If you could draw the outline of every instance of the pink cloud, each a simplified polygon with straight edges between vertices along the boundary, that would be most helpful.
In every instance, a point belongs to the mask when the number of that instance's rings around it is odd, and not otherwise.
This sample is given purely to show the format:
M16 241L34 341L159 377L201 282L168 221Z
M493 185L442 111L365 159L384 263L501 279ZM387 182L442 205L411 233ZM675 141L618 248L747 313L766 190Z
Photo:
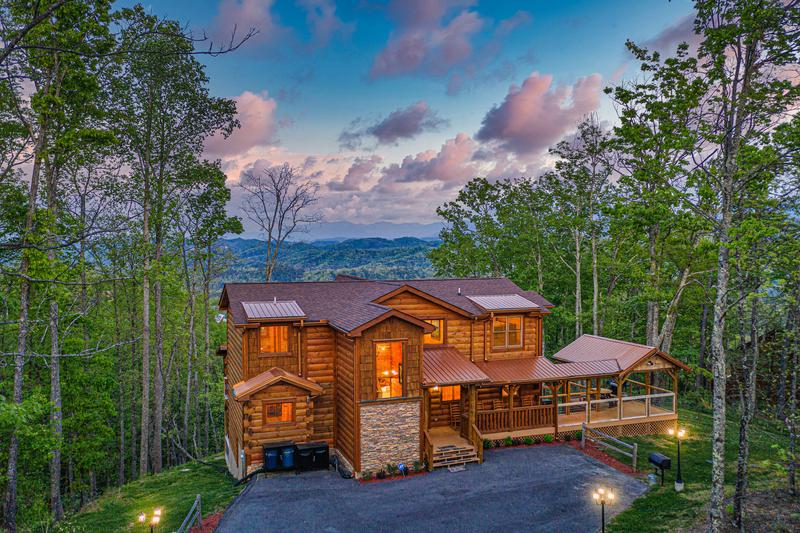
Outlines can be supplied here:
M383 158L377 155L363 158L356 158L341 181L332 181L328 183L328 187L332 190L339 191L357 191L361 189L365 183L374 177L374 174L383 160Z
M349 149L356 149L362 144L363 138L369 136L374 138L379 145L388 145L395 144L402 139L410 139L426 131L435 131L448 123L445 119L440 118L436 112L424 101L419 101L407 107L395 110L386 117L370 126L360 128L354 127L363 122L363 119L356 119L349 128L343 131L339 137L340 145Z
M417 182L438 182L443 185L450 186L463 183L475 175L479 167L473 159L473 155L478 147L477 143L465 133L459 133L455 138L447 140L438 152L434 150L429 150L419 153L415 156L406 156L400 164L392 164L383 169L383 175L378 185L393 188L394 184Z
M678 45L684 42L688 43L691 50L696 50L701 43L702 37L694 32L694 27L695 13L693 12L678 20L673 24L665 28L654 37L644 42L645 47L656 50L664 54L674 54Z
M485 116L476 137L480 141L495 141L504 149L522 154L528 154L548 148L574 127L583 116L597 109L600 103L601 87L601 77L598 73L579 79L571 86L558 85L554 87L552 76L533 73L520 86L512 85L507 95L502 103L493 107Z
M218 12L213 25L213 32L215 39L223 41L230 38L231 33L236 29L236 35L242 35L252 28L259 32L249 40L250 43L261 44L274 41L289 31L281 26L271 11L275 0L222 0L219 5Z
M312 34L312 46L319 47L327 45L334 36L338 34L343 37L349 36L354 29L354 25L350 23L345 23L337 16L335 3L331 0L301 0L299 3L306 12L306 20Z
M258 94L246 91L239 96L234 98L237 108L237 117L242 127L234 131L226 140L220 134L210 138L206 141L205 148L208 155L217 157L231 156L244 153L256 146L264 146L273 143L278 124L275 115L277 104L273 98L269 98L266 92Z
M373 62L370 72L370 79L400 75L420 71L435 75L444 75L453 67L464 62L472 54L471 38L484 26L484 21L477 13L467 10L462 11L447 23L443 22L444 15L454 8L463 7L472 3L439 1L427 2L418 0L411 2L394 2L389 9L391 15L398 23L398 29L390 38L385 48L378 53Z

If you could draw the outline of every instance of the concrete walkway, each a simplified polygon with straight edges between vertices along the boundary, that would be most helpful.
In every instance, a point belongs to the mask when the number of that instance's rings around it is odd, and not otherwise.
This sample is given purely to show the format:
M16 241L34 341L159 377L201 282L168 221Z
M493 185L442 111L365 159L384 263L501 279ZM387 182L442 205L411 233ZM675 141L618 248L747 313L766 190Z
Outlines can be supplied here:
M605 465L568 446L560 445L486 451L484 465L471 464L464 472L450 473L446 469L408 479L366 484L340 478L333 470L271 476L254 481L227 510L216 531L220 533L273 532L324 532L329 533L365 531L400 532L448 531L452 532L503 531L591 532L600 530L600 510L591 500L592 489L601 484L613 489L618 494L616 503L607 510L607 517L618 513L646 491L645 484Z

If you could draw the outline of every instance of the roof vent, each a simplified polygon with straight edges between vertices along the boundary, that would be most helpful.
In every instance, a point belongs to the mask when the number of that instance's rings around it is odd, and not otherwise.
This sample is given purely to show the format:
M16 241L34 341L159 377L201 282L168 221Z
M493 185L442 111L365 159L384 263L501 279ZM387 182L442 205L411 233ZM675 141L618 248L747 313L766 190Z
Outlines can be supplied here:
M460 286L457 290L457 294L460 296L462 293Z
M273 303L277 303L277 298L278 297L274 296L273 301Z

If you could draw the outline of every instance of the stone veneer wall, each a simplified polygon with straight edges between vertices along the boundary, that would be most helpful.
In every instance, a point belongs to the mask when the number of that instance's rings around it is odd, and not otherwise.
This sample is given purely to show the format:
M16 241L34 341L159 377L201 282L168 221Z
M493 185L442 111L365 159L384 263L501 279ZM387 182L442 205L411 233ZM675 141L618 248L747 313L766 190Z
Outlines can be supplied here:
M360 407L361 445L361 471L378 471L389 463L405 463L409 465L420 458L420 420L421 400L417 398L412 400L402 400L362 403Z

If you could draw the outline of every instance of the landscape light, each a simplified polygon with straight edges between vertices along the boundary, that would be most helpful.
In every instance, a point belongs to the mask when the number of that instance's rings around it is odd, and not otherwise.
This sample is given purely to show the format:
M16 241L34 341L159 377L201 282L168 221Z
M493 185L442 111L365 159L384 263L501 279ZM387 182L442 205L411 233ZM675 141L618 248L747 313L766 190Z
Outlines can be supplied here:
M613 491L600 487L592 494L593 501L601 507L601 532L605 533L605 507L606 503L612 503L615 498Z

